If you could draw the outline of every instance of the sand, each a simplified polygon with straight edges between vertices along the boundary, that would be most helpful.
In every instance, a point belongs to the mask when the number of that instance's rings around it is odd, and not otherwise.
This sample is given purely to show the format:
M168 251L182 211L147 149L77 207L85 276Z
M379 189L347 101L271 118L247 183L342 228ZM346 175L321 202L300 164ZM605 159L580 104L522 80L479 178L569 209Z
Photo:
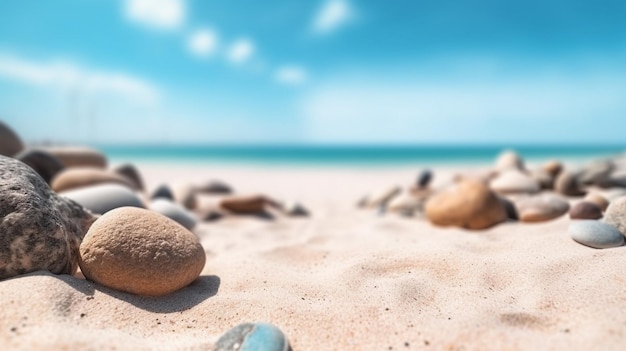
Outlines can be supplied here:
M207 254L207 262L201 277L188 287L168 296L157 298L140 297L108 289L77 277L38 272L0 282L0 349L49 350L149 350L208 350L222 333L240 322L272 322L286 333L294 350L624 350L626 339L626 247L596 250L577 244L567 235L568 217L540 224L506 223L485 231L471 232L458 229L435 228L425 220L388 215L381 217L373 211L355 209L355 201L367 192L392 185L407 185L415 179L415 168L367 169L294 169L226 166L222 167L140 165L149 190L166 181L222 179L242 193L266 193L281 199L299 199L314 215L310 218L278 218L270 220L253 217L228 218L199 226L196 231ZM452 170L436 171L436 180L451 176Z

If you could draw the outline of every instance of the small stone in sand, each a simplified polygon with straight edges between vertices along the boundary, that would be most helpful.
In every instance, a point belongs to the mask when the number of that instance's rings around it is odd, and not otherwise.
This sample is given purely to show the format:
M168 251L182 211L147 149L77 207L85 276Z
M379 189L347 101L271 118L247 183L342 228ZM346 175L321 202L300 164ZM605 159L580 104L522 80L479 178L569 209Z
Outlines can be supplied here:
M195 186L195 190L197 193L208 194L219 194L224 195L233 193L233 188L224 182L216 180L212 180L207 183Z
M524 166L524 162L522 158L515 152L510 150L507 150L498 155L497 160L496 158L494 169L499 172L503 172L509 170L516 170L523 171L525 167Z
M547 162L542 166L542 170L551 175L553 177L551 178L556 178L561 171L563 170L563 166L561 162L554 160L552 160Z
M84 187L102 184L119 184L127 187L131 189L136 189L134 184L129 180L122 176L108 171L96 168L68 168L61 172L52 180L51 187L55 192L61 192Z
M174 196L169 186L165 184L160 184L154 191L151 196L151 199L163 198L168 199L174 201Z
M184 287L196 279L204 267L206 255L196 236L179 224L164 216L148 210L131 207L123 207L111 211L103 215L92 225L80 246L80 267L86 278L100 284L114 289L139 295L158 296L171 293Z
M75 201L92 212L98 214L103 214L118 207L132 207L145 208L144 203L136 194L127 187L116 184L102 184L91 186L59 193L59 195L63 196Z
M516 202L516 206L521 222L539 222L551 220L561 216L569 210L569 204L566 199L558 195L549 193L523 198Z
M219 203L219 207L230 212L240 214L250 214L261 213L265 211L267 205L271 205L273 202L266 197L261 195L254 195L252 196L231 196L221 199Z
M557 192L566 196L579 196L586 195L584 191L580 189L580 186L576 177L571 173L564 171L559 174L555 181L554 190Z
M428 187L433 177L433 174L431 170L427 169L426 169L422 171L421 171L417 178L416 185L419 188L424 188Z
M501 173L490 182L491 189L501 194L530 193L537 193L540 189L539 185L536 181L526 174L516 169L508 170Z
M185 227L186 229L191 230L197 225L197 221L194 215L182 206L167 199L161 198L157 198L150 203L148 207L151 210L161 214L175 221Z
M282 205L282 209L284 213L288 216L293 217L307 217L311 214L309 212L301 203L293 201L291 201Z
M214 347L213 351L286 351L290 349L288 340L282 331L273 325L264 323L244 323L234 327L221 336Z
M143 181L140 173L134 165L130 164L125 164L115 167L114 172L125 177L127 179L133 182L135 189L143 191L144 187Z
M604 217L605 222L614 226L622 233L626 235L626 196L617 199L611 202L607 208Z
M609 201L602 195L598 193L594 192L590 192L585 196L584 200L588 202L594 203L596 205L604 212L608 206L609 205Z
M0 120L0 155L12 157L20 152L24 149L24 145L18 135L7 125Z
M593 220L602 218L602 210L595 204L591 202L583 201L571 207L569 214L571 219L588 219Z
M506 220L507 216L506 210L497 196L482 182L469 179L460 181L449 188L431 197L426 204L426 215L433 224L443 226L455 226L470 229L485 229Z
M107 159L103 154L96 150L84 147L51 147L49 148L44 148L44 150L51 154L61 161L62 164L67 167L78 167L95 168L106 169L107 165Z
M553 189L555 177L552 176L552 175L545 171L541 169L536 169L538 170L535 170L530 173L530 177L539 185L541 189Z
M174 197L174 201L182 205L186 208L192 210L197 208L198 204L198 200L196 195L196 191L194 186L190 184L176 184L171 187L172 193Z
M15 158L26 164L32 168L49 184L56 175L62 171L65 167L57 158L43 150L31 149L27 149L16 155Z
M580 244L594 248L601 249L622 246L624 243L624 237L617 228L610 224L595 220L580 220L571 222L568 230L571 238Z
M401 215L409 217L414 215L417 212L423 210L425 199L417 196L410 192L404 192L398 196L397 196L390 201L387 207L388 212L397 213Z
M591 184L601 184L606 182L614 168L614 166L612 162L608 160L596 160L586 166L578 176L579 183L584 185Z

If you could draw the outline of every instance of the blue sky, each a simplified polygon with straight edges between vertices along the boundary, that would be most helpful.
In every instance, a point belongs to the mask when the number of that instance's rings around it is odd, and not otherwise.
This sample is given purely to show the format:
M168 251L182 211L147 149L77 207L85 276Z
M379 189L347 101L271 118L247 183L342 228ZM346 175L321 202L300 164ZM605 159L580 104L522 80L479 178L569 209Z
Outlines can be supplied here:
M626 122L626 3L615 1L406 1L313 0L309 1L199 0L15 0L0 2L0 115L28 141L55 140L86 143L403 143L623 143L622 131Z

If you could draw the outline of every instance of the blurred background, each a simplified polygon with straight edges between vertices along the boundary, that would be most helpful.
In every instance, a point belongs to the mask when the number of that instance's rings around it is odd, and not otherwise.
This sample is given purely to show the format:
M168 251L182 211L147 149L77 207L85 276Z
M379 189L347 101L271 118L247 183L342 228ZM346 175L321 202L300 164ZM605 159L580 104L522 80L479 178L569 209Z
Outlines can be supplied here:
M505 1L419 0L358 1L354 0L240 0L218 1L182 0L9 0L0 2L0 116L28 142L79 143L93 145L382 145L481 144L602 145L623 146L626 108L626 2L596 0L566 1L544 0Z

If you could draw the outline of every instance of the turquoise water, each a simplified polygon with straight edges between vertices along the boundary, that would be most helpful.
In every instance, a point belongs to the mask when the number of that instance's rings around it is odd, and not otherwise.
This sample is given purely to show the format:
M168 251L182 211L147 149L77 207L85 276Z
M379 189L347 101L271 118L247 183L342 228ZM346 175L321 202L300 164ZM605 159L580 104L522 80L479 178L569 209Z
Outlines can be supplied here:
M626 151L626 145L592 146L575 146L571 145L551 146L526 145L510 146L493 145L475 146L464 145L394 146L233 146L198 146L184 145L132 146L99 146L111 159L122 161L199 163L210 164L253 164L276 165L395 165L469 163L477 164L491 162L503 149L512 149L518 152L527 160L541 160L554 158L568 160L578 160L595 157L610 157Z

